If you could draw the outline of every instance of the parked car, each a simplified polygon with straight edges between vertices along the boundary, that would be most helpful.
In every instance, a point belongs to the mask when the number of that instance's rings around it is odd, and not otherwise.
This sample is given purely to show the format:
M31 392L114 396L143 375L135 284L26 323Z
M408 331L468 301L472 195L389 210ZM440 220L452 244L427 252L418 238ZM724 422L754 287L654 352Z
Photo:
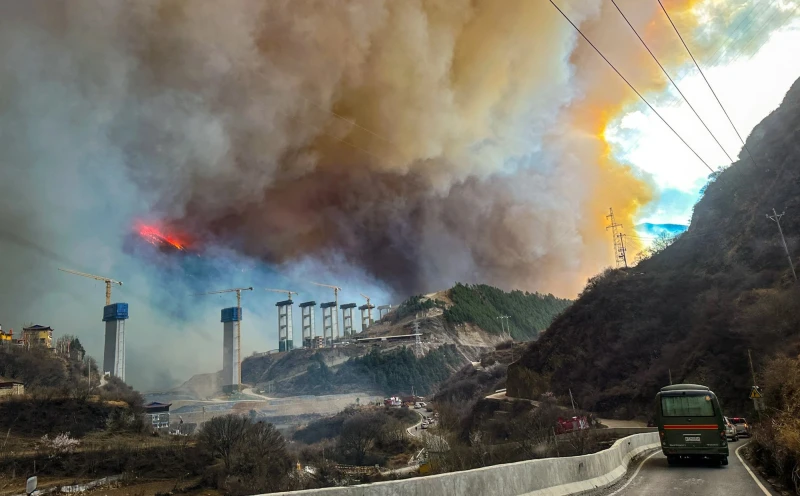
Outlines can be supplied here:
M737 436L745 436L750 437L751 433L750 427L747 421L744 417L734 417L729 420L736 426Z
M726 436L730 441L737 442L739 438L737 430L735 426L727 417L723 418L725 426Z

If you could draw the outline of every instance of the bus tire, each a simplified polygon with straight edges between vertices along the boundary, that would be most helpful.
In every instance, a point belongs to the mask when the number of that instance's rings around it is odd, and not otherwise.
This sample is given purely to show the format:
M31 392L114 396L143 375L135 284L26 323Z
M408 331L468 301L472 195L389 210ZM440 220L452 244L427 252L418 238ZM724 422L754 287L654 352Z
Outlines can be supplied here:
M721 456L720 459L720 466L727 466L728 464L728 457L726 456Z
M669 466L673 466L677 464L678 458L677 460L677 456L673 455L667 455L667 461Z

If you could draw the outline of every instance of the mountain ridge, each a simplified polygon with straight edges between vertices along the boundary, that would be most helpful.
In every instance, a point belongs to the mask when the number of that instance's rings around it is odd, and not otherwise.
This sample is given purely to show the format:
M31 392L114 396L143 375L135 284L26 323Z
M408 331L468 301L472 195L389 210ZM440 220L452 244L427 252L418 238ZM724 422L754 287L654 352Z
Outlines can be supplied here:
M752 350L757 372L767 358L779 353L796 354L800 351L800 316L785 309L794 307L799 295L775 223L764 217L773 211L800 212L800 147L797 139L800 132L800 80L788 91L781 105L755 127L746 142L752 161L745 150L729 168L711 174L701 200L696 204L688 230L669 246L630 269L610 269L591 279L577 301L556 320L508 371L508 394L532 399L549 390L560 396L572 392L582 408L621 418L648 415L652 400L659 387L673 381L706 383L716 391L724 403L744 411L751 407L748 398L751 381L747 350ZM786 215L781 221L793 259L800 244L800 215Z

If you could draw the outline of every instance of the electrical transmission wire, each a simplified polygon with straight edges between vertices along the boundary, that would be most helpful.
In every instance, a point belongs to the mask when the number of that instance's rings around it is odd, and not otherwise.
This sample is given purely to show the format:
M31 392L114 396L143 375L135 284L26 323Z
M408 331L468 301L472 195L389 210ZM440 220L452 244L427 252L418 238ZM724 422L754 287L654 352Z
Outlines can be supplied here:
M696 110L692 105L673 79L669 74L629 20L627 16L623 12L618 5L615 0L610 0L625 21L654 60L664 74L686 103L714 140L731 163L735 161L728 153L720 142Z
M764 30L770 26L771 22L780 12L780 10L776 10L774 14L748 42L742 49L740 54L733 62L738 61L743 56L745 56L747 49L760 35ZM790 11L788 15L772 30L774 32L782 28L785 23L796 14L799 7L800 9L800 4L797 5L794 10ZM770 40L768 36L753 52L748 58L752 58L761 48L765 44Z
M734 130L742 145L748 155L756 168L757 164L754 158L741 135L739 131L736 127L727 111L711 85L705 74L684 39L662 2L662 0L657 0L660 6L673 28L695 65L724 114Z
M708 57L708 60L715 62L727 52L727 48L730 47L736 43L734 39L736 33L740 28L746 19L748 21L741 29L744 34L755 21L769 15L770 9L768 8L763 9L754 16L750 16L762 2L760 1L754 4L749 14L746 15L731 31L724 41L720 44L712 55ZM767 7L769 7L769 3L768 1ZM720 53L721 50L724 53ZM713 65L710 62L709 65Z
M613 64L588 38L572 20L558 6L553 0L548 0L581 36L603 59L616 73L636 94L661 120L702 163L707 168L714 174L714 170L685 140L666 120L620 72Z

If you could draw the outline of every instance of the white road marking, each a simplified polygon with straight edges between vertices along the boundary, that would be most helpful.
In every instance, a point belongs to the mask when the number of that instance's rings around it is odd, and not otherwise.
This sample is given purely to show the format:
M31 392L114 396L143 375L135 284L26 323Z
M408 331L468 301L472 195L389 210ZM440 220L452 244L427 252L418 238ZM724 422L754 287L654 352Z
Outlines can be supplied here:
M749 441L736 449L735 453L737 457L749 474L757 484L764 494L768 496L771 496L771 494L762 484L758 478L743 459L739 453L740 450L750 443Z
M607 496L612 496L616 495L622 491L627 488L627 487L635 478L638 474L644 464L651 458L657 454L661 453L661 449L658 449L646 457L639 465L631 477L624 485L614 492Z

